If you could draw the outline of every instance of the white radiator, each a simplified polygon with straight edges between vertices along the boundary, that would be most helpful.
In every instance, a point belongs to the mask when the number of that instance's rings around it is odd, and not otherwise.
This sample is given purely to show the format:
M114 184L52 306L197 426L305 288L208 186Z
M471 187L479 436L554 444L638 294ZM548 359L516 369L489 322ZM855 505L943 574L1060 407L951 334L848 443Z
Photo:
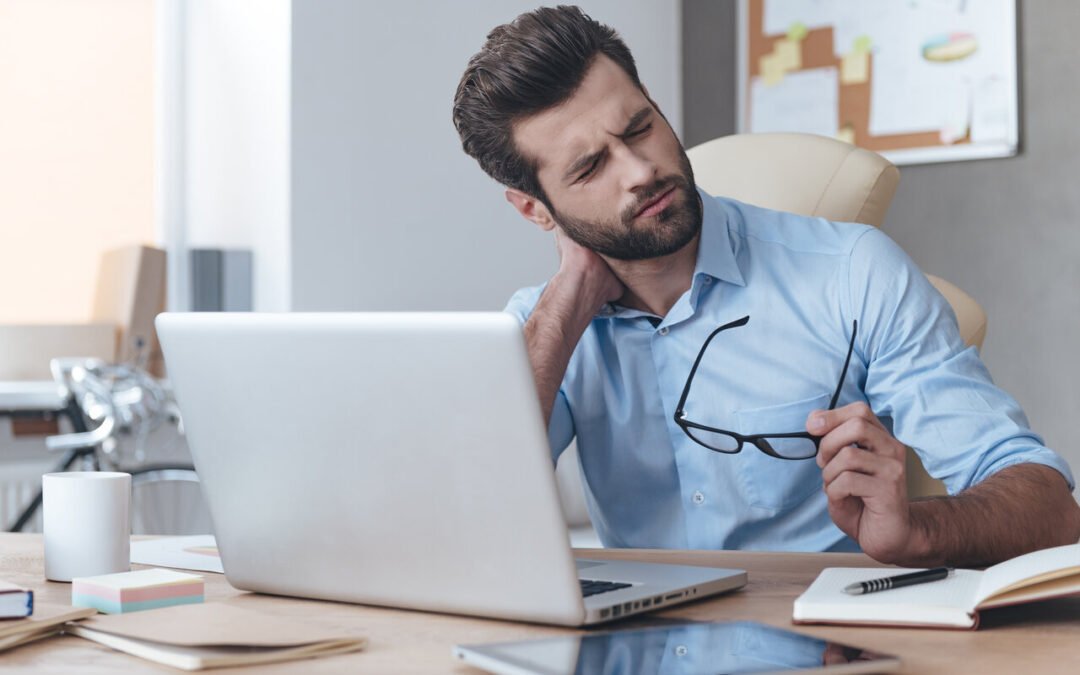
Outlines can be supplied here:
M40 487L42 474L51 470L54 461L51 457L44 461L31 460L7 461L0 463L0 528L6 531L29 503ZM41 532L41 515L40 510L22 531L26 532Z
M211 532L210 521L198 485L194 483L164 483L158 485L139 487L134 490L132 506L132 534L198 534ZM42 474L51 471L55 460L51 458L47 461L0 461L0 529L7 530L30 502L40 487ZM22 532L40 532L42 520L40 507L32 520L23 528Z

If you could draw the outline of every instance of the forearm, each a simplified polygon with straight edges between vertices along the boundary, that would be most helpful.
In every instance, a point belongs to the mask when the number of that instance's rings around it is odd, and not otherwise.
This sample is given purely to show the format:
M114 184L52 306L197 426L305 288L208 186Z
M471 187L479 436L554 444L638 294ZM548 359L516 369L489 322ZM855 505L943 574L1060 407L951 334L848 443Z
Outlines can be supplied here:
M556 395L574 349L601 304L603 300L589 300L582 297L588 295L580 280L566 275L557 274L550 281L524 327L524 331L529 357L544 418L545 425L549 423Z
M1077 542L1080 538L1080 508L1072 496L1062 475L1053 469L1039 464L1019 464L1004 469L956 496L932 498L910 503L910 510L914 533L911 559L895 562L910 566L980 566L993 564L1034 550Z

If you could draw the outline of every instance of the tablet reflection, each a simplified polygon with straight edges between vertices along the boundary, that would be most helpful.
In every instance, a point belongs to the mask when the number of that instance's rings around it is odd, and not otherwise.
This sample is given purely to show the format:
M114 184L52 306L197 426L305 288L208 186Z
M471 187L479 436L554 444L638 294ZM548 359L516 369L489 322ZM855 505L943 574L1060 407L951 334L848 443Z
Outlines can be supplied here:
M582 675L646 675L663 674L702 675L720 673L761 673L808 669L859 662L871 665L876 661L883 665L894 662L890 657L753 622L694 624L581 636L574 673Z

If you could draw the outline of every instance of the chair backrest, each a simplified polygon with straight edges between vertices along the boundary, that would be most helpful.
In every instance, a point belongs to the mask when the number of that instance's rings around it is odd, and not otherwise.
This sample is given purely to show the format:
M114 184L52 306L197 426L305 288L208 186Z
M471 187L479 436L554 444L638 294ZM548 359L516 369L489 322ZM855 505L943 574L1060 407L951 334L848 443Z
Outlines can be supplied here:
M696 181L705 191L763 207L844 222L858 222L880 227L899 182L899 171L895 166L878 154L829 138L807 134L772 133L768 134L740 134L718 138L688 150Z
M898 169L881 155L838 140L816 135L791 133L733 134L706 142L687 151L694 170L696 183L706 191L762 207L843 222L857 222L880 227L896 190L900 176ZM978 303L958 287L933 275L926 276L953 307L965 343L980 348L985 337L987 322L985 313Z

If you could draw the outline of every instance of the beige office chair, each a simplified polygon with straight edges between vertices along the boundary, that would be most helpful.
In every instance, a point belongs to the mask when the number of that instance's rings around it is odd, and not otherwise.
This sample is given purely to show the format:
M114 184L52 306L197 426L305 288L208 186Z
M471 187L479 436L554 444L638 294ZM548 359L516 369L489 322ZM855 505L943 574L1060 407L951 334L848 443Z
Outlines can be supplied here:
M899 182L899 170L880 155L831 138L805 134L773 133L769 134L739 134L716 139L687 150L697 184L707 192L767 208L846 222L857 222L880 227ZM978 303L955 285L932 275L926 276L947 300L957 316L961 335L966 344L981 348L987 328L986 314ZM909 452L907 471L909 495L914 496L945 494L944 484L928 476L914 452Z

